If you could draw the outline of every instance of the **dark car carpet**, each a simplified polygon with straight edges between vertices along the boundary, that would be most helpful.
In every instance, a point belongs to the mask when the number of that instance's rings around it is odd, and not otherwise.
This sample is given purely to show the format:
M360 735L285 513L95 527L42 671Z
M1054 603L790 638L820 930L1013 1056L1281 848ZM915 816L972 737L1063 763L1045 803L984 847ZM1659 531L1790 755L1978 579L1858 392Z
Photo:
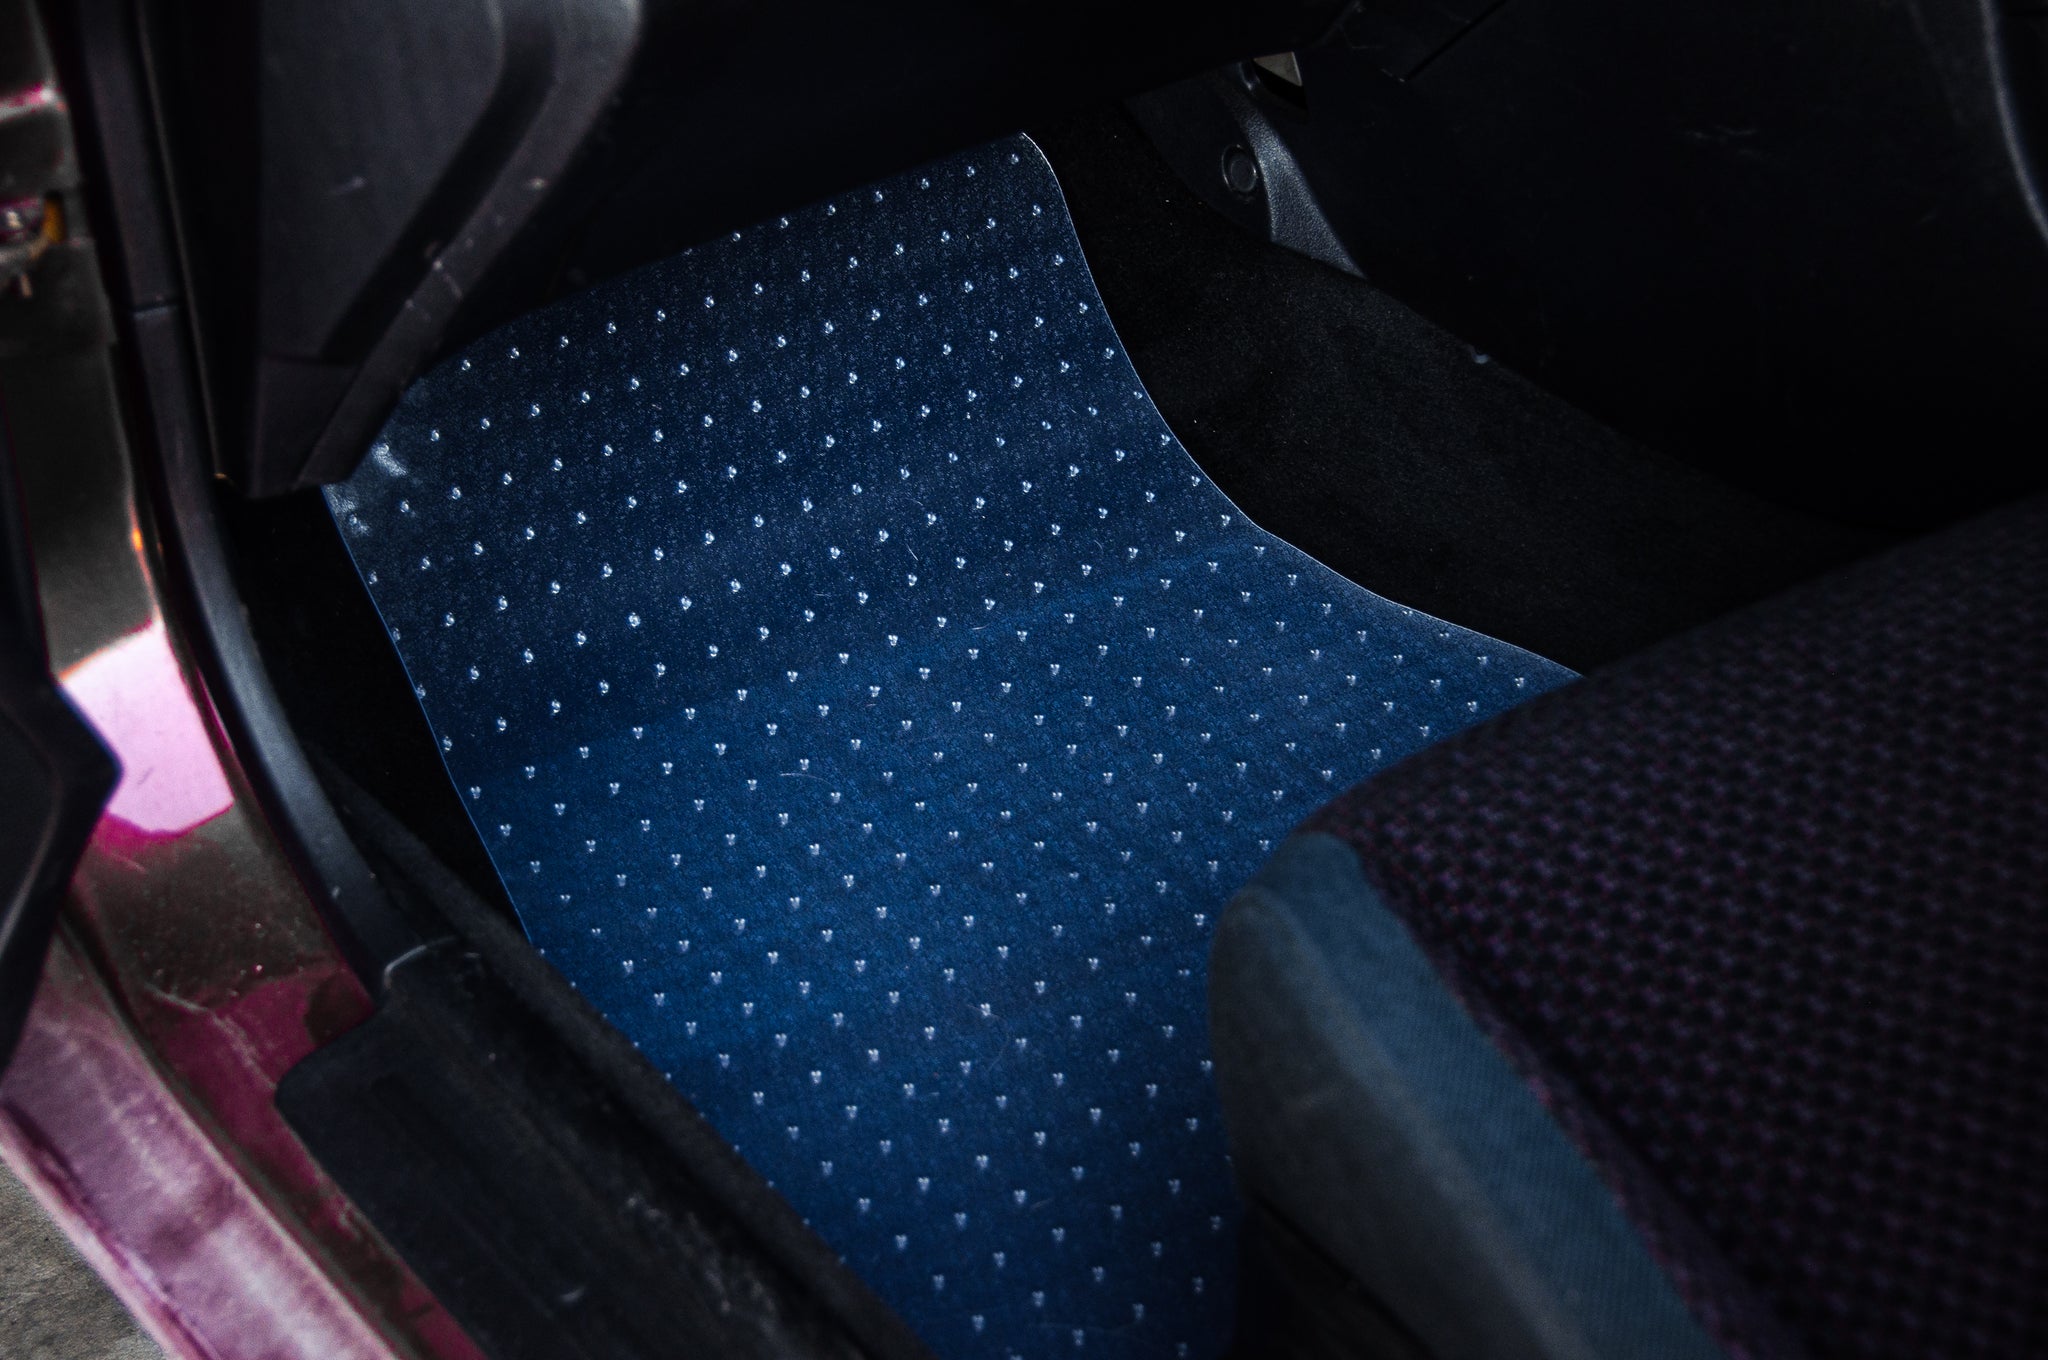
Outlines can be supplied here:
M1562 667L1368 594L1248 522L1185 454L1139 385L1090 281L1050 168L1020 136L730 236L515 321L418 381L332 509L419 693L447 764L535 945L657 1064L941 1355L1217 1355L1229 1333L1237 1210L1212 1088L1204 1014L1205 957L1216 912L1291 827L1337 790L1454 730L1570 678Z

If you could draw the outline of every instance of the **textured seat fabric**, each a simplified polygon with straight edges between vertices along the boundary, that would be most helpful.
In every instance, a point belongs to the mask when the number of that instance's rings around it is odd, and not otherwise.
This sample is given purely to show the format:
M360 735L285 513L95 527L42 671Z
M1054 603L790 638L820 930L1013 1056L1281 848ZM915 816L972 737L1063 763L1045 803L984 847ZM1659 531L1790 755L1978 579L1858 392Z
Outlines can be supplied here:
M2036 1355L2048 1348L2048 778L2048 505L2038 502L2002 512L1673 641L1462 735L1355 788L1309 821L1305 836L1348 844L1372 890L1594 1168L1703 1327L1732 1354L1923 1358Z
M1359 1282L1415 1344L1405 1353L1437 1360L1634 1360L1709 1360L1723 1354L1692 1316L1604 1184L1504 1056L1440 981L1430 960L1368 885L1351 848L1327 834L1295 835L1233 901L1218 929L1210 981L1218 1076L1236 1164L1250 1194L1342 1268L1334 1279ZM1302 1354L1299 1333L1358 1329L1304 1327L1285 1314L1326 1313L1328 1278L1315 1287L1293 1286L1282 1308L1249 1298L1244 1319L1246 1356ZM1271 1228L1255 1219L1253 1246ZM1334 1354L1381 1357L1340 1347ZM1291 1346L1270 1337L1284 1328Z
M1139 385L1088 277L1049 166L1019 137L724 238L511 324L416 384L360 472L329 500L528 935L941 1355L1214 1356L1229 1334L1236 1208L1211 1081L1203 1011L1207 944L1227 896L1310 808L1356 778L1567 678L1564 669L1366 593L1248 523L1180 448Z

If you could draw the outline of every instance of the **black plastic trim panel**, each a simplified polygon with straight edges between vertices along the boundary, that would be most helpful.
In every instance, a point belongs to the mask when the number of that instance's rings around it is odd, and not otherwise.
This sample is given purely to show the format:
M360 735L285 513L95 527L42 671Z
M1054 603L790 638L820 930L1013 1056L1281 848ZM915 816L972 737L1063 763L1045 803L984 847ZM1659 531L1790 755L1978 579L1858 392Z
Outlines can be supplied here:
M395 819L331 766L322 771L381 879L435 943L394 965L377 1016L295 1067L279 1088L279 1108L339 1185L496 1360L662 1357L686 1351L737 1357L872 1357L876 1360L927 1360L924 1347L638 1052L535 954L515 928L476 896Z
M7 420L9 380L32 380L45 362L94 361L105 340L104 312L89 242L69 233L65 241L39 244L11 279L0 273L0 1069L13 1053L36 990L65 887L118 777L118 764L65 698L51 675L35 572L16 472L15 427ZM61 100L30 100L26 92L51 89L54 78L34 7L23 0L0 1L0 200L62 204L77 188L69 120ZM52 278L61 269L76 293L52 302Z

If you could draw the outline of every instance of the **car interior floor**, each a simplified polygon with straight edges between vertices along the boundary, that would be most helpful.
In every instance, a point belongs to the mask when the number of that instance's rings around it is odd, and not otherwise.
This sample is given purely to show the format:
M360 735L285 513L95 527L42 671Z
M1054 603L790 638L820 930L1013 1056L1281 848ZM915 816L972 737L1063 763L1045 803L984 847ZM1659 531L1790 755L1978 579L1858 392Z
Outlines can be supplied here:
M1096 281L1147 389L1197 462L1254 521L1371 590L1585 671L1881 547L1899 534L1791 508L1632 441L1480 353L1371 284L1237 229L1190 192L1122 106L1107 106L1032 132L1058 174Z
M890 351L991 319L936 309L858 348L820 348L737 385L716 371L822 325L821 347L851 294L747 315L744 282L779 261L719 241L513 323L419 382L355 478L331 492L222 503L255 626L285 703L324 761L400 817L485 900L497 903L926 1338L950 1347L1019 1340L1063 1317L1078 1335L1152 1315L1160 1354L1187 1353L1196 1327L1227 1322L1236 1214L1198 1037L1179 1068L1171 1036L1202 1031L1205 924L1293 822L1334 788L1509 703L1873 549L1890 535L1784 507L1626 439L1356 277L1242 233L1190 193L1119 104L1032 131L1055 177L986 189L960 182L939 211L961 219L1062 194L1107 323L1084 276L1014 301L1005 324L1023 332L1063 307L1110 366L1040 412L1046 441L967 474L910 430L834 456L871 488L802 481L804 522L776 546L741 546L752 494L790 458L777 444L851 418L849 408L728 447L708 407L760 383L892 381L891 402L946 402ZM1281 619L1250 589L1188 595L1194 620L1230 618L1211 653L1183 638L1179 677L1126 675L1114 628L1022 687L1012 709L889 703L907 675L967 693L991 621L1021 641L1062 617L1056 600L952 601L964 628L855 653L874 675L811 692L833 657L796 637L870 610L813 588L810 609L740 619L786 553L897 533L910 568L896 626L910 633L917 580L965 567L1002 525L945 529L939 514L1045 478L1041 499L1084 470L1047 415L1129 408L1099 438L1200 466L1160 505L1140 474L1103 462L1103 486L1053 514L1127 518L1156 537L1160 564L1117 576L1121 546L1071 584L1097 607L1201 566L1308 580L1320 609ZM1000 1043L951 1016L1047 992L1073 990L1072 1027ZM880 185L794 214L811 253L878 253L919 220L877 218L872 241L820 216L884 201ZM1338 678L1231 654L1250 626L1292 633L1315 664L1348 643L1373 655ZM1240 723L1264 807L1242 817L1204 783L1231 765L1203 727ZM1066 350L994 354L959 381L1039 389L1064 379ZM864 923L815 904L874 870L920 891ZM577 547L554 525L542 558L518 558L522 516L587 523L586 503L603 533ZM1264 534L1222 546L1169 527L1233 506ZM890 284L969 293L988 257L962 257ZM546 440L621 445L617 466L545 467ZM691 663L640 623L681 607L668 628L726 639ZM1070 538L991 569L1011 586L1052 573ZM691 340L662 339L678 298L707 287ZM773 750L814 716L843 750ZM700 443L632 449L644 416ZM1143 1157L1173 1126L1193 1146L1156 1170ZM599 624L592 613L616 557L627 590ZM536 440L517 431L544 409L572 423ZM997 1281L943 1263L967 1251L991 1257ZM1058 259L1063 224L1017 246ZM519 756L469 754L509 730ZM791 820L787 788L826 801ZM729 1024L698 1012L731 992ZM956 176L990 149L929 168ZM1011 803L1052 799L1012 824ZM1143 391L1115 378L1126 354Z
M1838 520L1775 502L1633 441L1497 363L1365 281L1239 231L1208 208L1179 180L1123 106L1111 103L1030 132L1053 166L1097 286L1143 385L1189 454L1253 522L1372 591L1584 671L1898 540L1899 530ZM310 742L347 731L326 753L413 825L488 899L503 895L444 776L397 657L362 640L381 631L318 494L306 492L258 503L224 495L220 505L270 667ZM359 683L339 693L325 679L345 668Z
M2048 468L2035 449L2048 395L2048 0L1632 6L1617 0L1295 0L1276 6L490 0L290 6L0 0L0 766L27 792L0 810L1 1181L32 1198L164 1352L470 1360L1454 1360L1961 1360L2048 1352L2036 1267L2048 1262L2048 910Z

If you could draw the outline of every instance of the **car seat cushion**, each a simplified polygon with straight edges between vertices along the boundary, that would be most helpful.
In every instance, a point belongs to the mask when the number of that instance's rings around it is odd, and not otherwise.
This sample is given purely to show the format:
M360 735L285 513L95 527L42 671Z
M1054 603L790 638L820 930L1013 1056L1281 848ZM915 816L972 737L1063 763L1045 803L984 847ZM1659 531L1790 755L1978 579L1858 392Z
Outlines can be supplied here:
M2048 1051L2048 654L2048 502L2010 509L1697 631L1471 730L1349 791L1307 824L1351 848L1373 893L1530 1072L1569 1095L1552 1108L1725 1345L1756 1335L1737 1309L1717 1320L1711 1265L1687 1282L1697 1228L1817 1356L1924 1357L2029 1354L2048 1326L2048 1132L2040 1064Z
M1441 977L1437 966L1366 879L1350 846L1326 833L1295 835L1233 902L1219 926L1209 985L1217 1070L1238 1175L1248 1196L1319 1246L1431 1356L1710 1357L1724 1353L1694 1318L1614 1196L1517 1068Z

